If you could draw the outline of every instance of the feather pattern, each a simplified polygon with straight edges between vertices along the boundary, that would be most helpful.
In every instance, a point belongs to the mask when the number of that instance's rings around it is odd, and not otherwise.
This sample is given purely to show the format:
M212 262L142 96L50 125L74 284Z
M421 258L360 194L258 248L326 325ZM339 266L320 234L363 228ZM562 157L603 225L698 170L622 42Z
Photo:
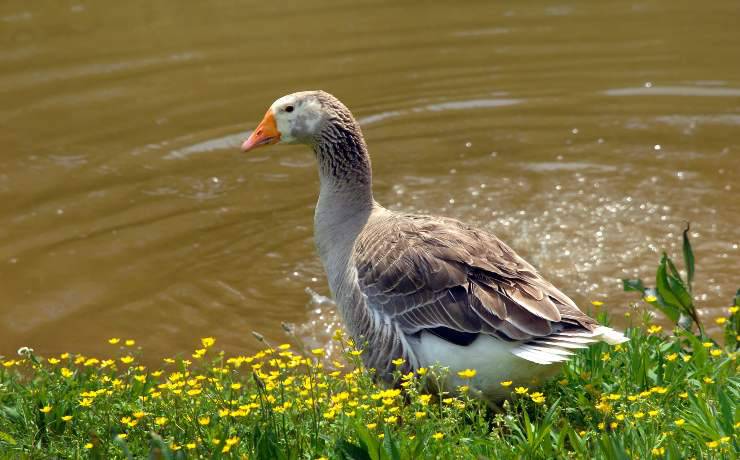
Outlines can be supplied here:
M572 301L539 275L536 270L494 235L468 226L456 220L436 217L398 214L387 211L371 218L357 238L353 254L360 289L366 298L367 306L398 323L405 334L416 334L421 330L443 326L460 332L489 334L505 340L522 341L548 336L557 331L569 329L591 333L599 324L576 308Z

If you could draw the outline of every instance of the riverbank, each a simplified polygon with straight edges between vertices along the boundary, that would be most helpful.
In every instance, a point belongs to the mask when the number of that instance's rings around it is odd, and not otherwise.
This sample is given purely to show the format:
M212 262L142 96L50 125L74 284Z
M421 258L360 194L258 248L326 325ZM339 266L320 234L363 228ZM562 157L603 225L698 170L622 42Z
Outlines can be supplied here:
M36 356L29 350L20 350L22 356L0 359L0 450L10 457L139 458L158 450L163 458L373 458L584 458L734 458L738 450L736 409L740 388L736 358L738 305L727 307L726 315L712 319L725 328L727 343L723 346L679 329L670 333L648 322L650 305L644 302L630 314L634 323L627 333L631 341L613 348L603 344L579 351L558 376L539 390L509 385L513 397L495 414L461 388L458 394L427 395L422 390L426 381L443 370L430 369L415 375L399 375L400 389L380 388L373 383L371 373L360 365L361 348L338 331L333 344L342 354L336 359L327 358L325 349L303 350L299 343L274 345L250 356L227 356L216 351L215 339L204 337L188 357L167 358L155 369L139 365L140 352L131 341L112 338L98 357L69 354L47 357ZM594 309L605 311L609 306L595 301ZM464 376L474 384L474 369Z

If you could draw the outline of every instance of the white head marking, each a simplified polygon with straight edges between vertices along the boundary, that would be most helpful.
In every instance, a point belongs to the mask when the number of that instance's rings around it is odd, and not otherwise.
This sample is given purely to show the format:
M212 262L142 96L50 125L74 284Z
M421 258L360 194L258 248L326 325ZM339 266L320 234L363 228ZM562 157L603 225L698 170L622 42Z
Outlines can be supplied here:
M308 92L288 94L278 99L270 106L280 135L280 143L290 143L305 142L306 139L315 137L317 129L322 117L322 108L320 102Z

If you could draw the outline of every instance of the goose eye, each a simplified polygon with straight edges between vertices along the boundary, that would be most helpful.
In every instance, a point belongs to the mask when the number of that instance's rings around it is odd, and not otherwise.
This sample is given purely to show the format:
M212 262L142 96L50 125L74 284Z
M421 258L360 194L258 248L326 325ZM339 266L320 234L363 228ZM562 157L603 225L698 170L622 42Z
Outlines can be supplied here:
M285 108L285 111L289 113L294 111L294 106L290 105Z

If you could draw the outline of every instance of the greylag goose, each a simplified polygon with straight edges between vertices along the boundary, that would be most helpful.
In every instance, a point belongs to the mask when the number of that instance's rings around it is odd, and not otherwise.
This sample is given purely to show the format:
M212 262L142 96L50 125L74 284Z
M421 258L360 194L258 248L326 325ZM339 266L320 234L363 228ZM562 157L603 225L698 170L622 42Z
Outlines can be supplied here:
M283 96L273 103L258 126L241 146L245 152L271 144L305 144L313 148L319 167L320 191L314 217L315 243L328 278L329 285L347 330L358 344L367 344L362 356L366 366L375 369L380 379L392 381L393 359L403 358L402 373L437 364L450 369L445 386L452 388L463 383L456 372L475 368L476 377L465 381L481 398L493 402L506 398L510 392L499 383L505 381L531 386L554 374L576 349L602 340L612 345L628 340L623 334L599 324L579 309L572 300L540 275L537 270L494 235L450 218L394 212L383 207L373 199L370 156L359 125L347 108L335 97L323 91L305 91Z

